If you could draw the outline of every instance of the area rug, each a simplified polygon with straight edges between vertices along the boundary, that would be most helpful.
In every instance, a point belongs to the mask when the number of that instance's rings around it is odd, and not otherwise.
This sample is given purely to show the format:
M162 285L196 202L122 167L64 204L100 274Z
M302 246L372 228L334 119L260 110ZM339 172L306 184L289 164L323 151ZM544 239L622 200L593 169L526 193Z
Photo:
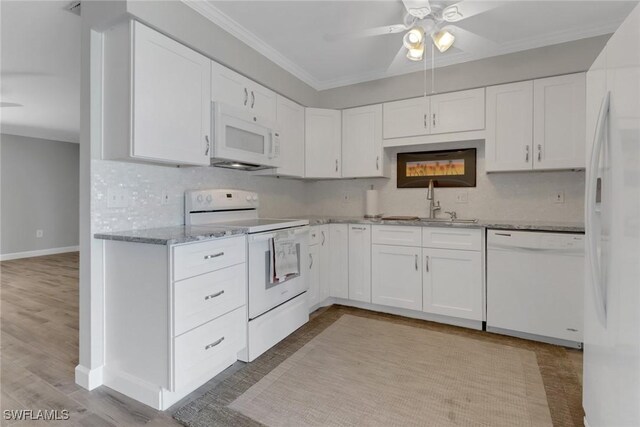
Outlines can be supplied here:
M183 424L192 427L223 425L314 426L437 426L460 425L510 426L553 426L544 384L535 352L530 349L498 343L502 337L486 340L463 336L467 333L446 333L413 326L408 322L399 322L341 313L333 308L332 314L338 316L323 326L323 330L297 333L286 345L278 346L231 376L215 389L178 410L173 416ZM569 421L577 418L563 401L563 407L552 412ZM486 334L470 330L469 335ZM555 387L547 387L555 394Z

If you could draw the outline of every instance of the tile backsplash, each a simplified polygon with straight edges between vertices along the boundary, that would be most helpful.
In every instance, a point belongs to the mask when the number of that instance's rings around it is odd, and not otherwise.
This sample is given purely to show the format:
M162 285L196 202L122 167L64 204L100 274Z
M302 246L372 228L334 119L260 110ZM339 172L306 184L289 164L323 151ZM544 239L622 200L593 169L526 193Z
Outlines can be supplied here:
M455 210L460 218L475 218L491 220L519 220L573 222L583 222L584 171L497 173L487 174L484 169L484 143L480 142L439 144L390 150L392 178L332 180L310 182L256 175L246 172L207 167L190 167L182 168L98 160L92 160L92 221L93 233L179 225L184 223L184 191L192 189L215 188L229 188L255 191L261 195L259 214L263 217L285 217L315 215L360 216L364 214L365 192L372 185L379 190L379 210L388 215L427 216L426 189L396 189L396 154L401 151L420 151L475 147L477 151L477 186L473 188L436 188L435 194L442 207L439 216L445 216L444 211ZM114 189L126 190L128 204L127 208L108 208L107 193ZM564 203L555 203L555 195L559 191L564 198ZM166 191L169 203L162 204L162 196ZM461 203L459 198L468 200Z
M302 215L307 213L304 181L283 179L253 175L247 172L208 167L185 167L181 168L111 161L92 160L92 231L97 232L118 231L179 225L184 223L184 192L191 189L222 188L240 189L257 192L261 196L259 214L263 217L276 217ZM127 192L128 208L109 208L107 202L108 191L121 188ZM168 203L162 204L162 196L165 191L168 196Z

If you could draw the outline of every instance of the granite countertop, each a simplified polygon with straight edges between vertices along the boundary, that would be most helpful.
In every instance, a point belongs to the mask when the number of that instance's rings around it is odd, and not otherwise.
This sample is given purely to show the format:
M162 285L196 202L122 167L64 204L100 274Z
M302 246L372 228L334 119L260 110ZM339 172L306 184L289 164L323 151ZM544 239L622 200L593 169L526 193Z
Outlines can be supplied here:
M248 230L246 227L235 227L219 225L209 225L187 226L180 226L112 232L97 233L93 236L98 239L110 240L163 245L170 245L197 241L208 240L246 234Z
M584 224L568 222L483 220L473 223L432 222L424 219L416 220L387 220L350 216L300 216L295 219L309 219L309 225L319 225L332 223L347 224L392 225L442 227L459 228L476 228L539 231L584 233ZM98 239L165 245L169 245L220 238L245 234L249 231L246 227L228 226L217 224L215 225L181 226L113 232L97 233L93 236Z
M317 225L333 223L341 223L346 224L351 223L358 224L381 225L397 225L420 226L462 228L476 228L499 229L518 230L541 231L584 233L584 224L576 222L525 221L505 220L480 220L474 223L436 222L430 221L423 219L413 221L411 220L387 220L359 217L319 216L309 216L304 219L308 219L311 225Z

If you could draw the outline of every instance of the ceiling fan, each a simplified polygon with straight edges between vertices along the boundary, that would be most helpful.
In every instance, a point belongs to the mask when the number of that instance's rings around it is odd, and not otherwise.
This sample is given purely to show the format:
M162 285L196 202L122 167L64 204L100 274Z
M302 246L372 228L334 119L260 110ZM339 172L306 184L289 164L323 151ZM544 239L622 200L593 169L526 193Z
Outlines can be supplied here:
M495 43L478 35L452 24L498 7L501 2L491 1L479 1L467 0L445 6L440 2L432 4L427 0L402 0L406 11L403 23L372 28L350 33L345 33L327 37L330 40L337 40L346 37L365 37L406 32L403 37L403 45L390 68L394 66L405 57L413 61L423 61L428 38L442 54L455 44L456 48L466 51L479 51L497 47Z

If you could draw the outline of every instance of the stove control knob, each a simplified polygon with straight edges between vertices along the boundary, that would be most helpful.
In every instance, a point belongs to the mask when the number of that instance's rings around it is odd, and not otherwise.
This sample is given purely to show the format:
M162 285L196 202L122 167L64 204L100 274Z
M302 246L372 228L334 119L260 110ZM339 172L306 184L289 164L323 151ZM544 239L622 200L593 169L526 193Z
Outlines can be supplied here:
M254 202L258 201L258 197L257 195L253 195L252 198L252 199Z
M196 199L198 203L202 203L203 201L203 195L198 195Z
M249 201L251 201L251 196L246 196L246 200Z
M206 200L208 204L212 202L212 197L211 195L207 195Z

